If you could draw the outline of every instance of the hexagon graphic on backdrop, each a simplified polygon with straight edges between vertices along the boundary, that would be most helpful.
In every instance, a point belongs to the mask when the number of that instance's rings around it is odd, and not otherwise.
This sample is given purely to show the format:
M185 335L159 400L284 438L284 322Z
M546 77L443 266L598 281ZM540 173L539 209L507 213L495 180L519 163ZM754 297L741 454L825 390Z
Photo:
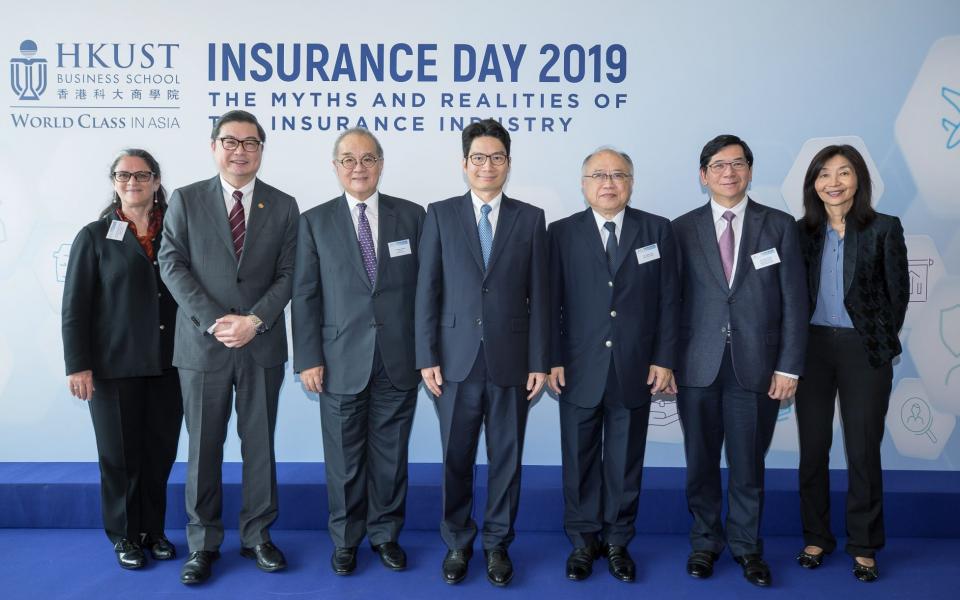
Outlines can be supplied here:
M902 378L891 395L889 407L885 422L895 446L900 454L907 457L930 460L934 460L938 458L955 428L956 416L938 411L930 402L924 385L920 379L912 378Z
M960 203L957 199L960 184L960 74L960 36L940 38L932 45L895 122L895 136L914 179L919 195L933 213L939 216L960 217Z
M946 271L942 258L932 238L927 235L906 235L905 239L908 252L908 266L910 281L910 298L904 328L912 327L916 315L920 313L930 297L930 292L945 275Z
M781 193L791 213L798 219L803 216L803 180L812 158L823 148L830 145L850 145L857 149L863 157L867 165L873 184L872 205L877 207L884 191L884 184L876 165L864 141L859 136L837 136L835 137L811 138L804 143L799 152L781 187Z
M648 425L648 441L668 443L682 443L683 438L677 408L677 401L674 395L658 394L652 397Z
M960 415L960 278L953 276L943 278L932 291L929 299L914 317L907 344L913 361L932 405L938 410L955 415Z

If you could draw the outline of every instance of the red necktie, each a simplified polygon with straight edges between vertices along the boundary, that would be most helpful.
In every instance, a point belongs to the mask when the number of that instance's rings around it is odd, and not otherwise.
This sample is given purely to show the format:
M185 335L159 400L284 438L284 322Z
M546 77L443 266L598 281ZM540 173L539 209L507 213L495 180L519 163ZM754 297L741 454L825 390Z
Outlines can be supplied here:
M244 194L239 190L235 190L232 195L235 201L235 203L229 215L229 220L234 249L236 258L239 260L242 253L245 237L245 212L241 201Z

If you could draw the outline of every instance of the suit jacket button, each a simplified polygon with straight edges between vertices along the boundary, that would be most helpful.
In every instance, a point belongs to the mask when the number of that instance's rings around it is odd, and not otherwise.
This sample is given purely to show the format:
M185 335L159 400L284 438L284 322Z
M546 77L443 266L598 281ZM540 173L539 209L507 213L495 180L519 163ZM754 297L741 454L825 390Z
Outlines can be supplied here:
M608 281L608 287L613 287L613 281Z
M482 320L478 318L475 322L477 326L481 326L482 324Z
M488 293L489 291L490 290L486 287L483 287L482 290L483 293Z
M730 296L729 298L728 296L728 304L730 304L734 303L735 299L734 296Z
M164 330L165 328L165 327L162 323L159 327L160 330Z
M610 316L612 317L616 317L617 315L617 311L615 310L611 310L610 312Z
M609 348L613 346L612 341L608 340L606 341L605 342L605 347Z
M242 279L238 277L236 280L237 283L242 283Z

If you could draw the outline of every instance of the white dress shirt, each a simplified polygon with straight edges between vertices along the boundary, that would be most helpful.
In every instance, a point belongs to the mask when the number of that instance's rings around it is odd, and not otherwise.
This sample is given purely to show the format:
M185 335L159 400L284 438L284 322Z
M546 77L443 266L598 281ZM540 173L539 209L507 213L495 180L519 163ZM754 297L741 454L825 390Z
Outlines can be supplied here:
M606 222L611 221L615 223L616 225L615 231L618 244L622 236L622 227L624 218L625 210L622 210L615 215L612 219L607 219L601 215L596 210L592 210L601 238L602 245L605 249L609 235L609 231L604 226Z
M491 209L488 218L491 224L493 234L495 237L502 196L502 192L496 195L491 201L487 203ZM478 225L481 217L481 207L484 203L471 189L471 195L475 216L475 220Z
M730 208L725 207L716 202L712 197L710 202L717 240L719 244L720 237L729 225L722 215L728 210L733 212L735 216L730 225L733 227L734 243L734 248L733 263L728 284L732 284L736 274L742 235L744 215L747 204L747 195L734 206Z
M241 200L241 204L244 210L245 227L248 225L252 203L253 193L256 180L255 178L240 188L235 188L230 184L221 176L220 179L226 208L226 212L229 217L235 203L233 196L233 192L238 189L243 193Z
M366 205L365 213L371 229L375 255L378 250L378 216L379 208L378 204L379 196L379 192L375 191L371 196L361 203ZM362 202L345 192L344 194L347 200L358 241L359 239L359 210L358 205Z

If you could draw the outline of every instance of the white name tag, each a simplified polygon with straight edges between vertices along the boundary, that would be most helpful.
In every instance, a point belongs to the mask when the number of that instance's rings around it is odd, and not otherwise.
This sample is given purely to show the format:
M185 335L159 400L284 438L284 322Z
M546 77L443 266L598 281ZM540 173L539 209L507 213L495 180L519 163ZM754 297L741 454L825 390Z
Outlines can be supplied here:
M409 239L399 240L400 241L389 242L388 245L389 254L391 258L408 255L412 253L411 247Z
M658 245L655 243L635 250L638 264L643 264L652 261L660 259L660 255Z
M111 240L122 241L125 233L128 227L128 222L119 220L113 220L111 224L106 236L106 238Z
M781 262L777 252L776 248L770 248L770 249L751 255L751 256L755 269L759 270Z

